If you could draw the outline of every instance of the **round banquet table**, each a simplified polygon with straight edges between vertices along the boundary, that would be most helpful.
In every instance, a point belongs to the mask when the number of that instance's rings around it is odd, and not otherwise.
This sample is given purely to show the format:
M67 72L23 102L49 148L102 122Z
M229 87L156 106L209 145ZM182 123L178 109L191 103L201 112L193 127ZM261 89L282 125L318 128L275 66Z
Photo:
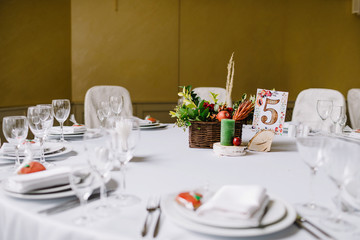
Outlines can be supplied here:
M50 216L41 214L37 212L66 201L71 198L40 200L27 200L10 197L0 190L0 239L9 240L22 240L27 239L36 240L49 239L53 240L132 239L142 239L140 233L147 213L145 209L147 200L150 195L161 195L163 199L169 194L195 189L207 185L212 189L216 189L223 185L246 184L258 184L265 187L270 196L275 196L291 204L307 202L310 198L309 190L310 176L310 170L301 159L296 147L295 140L286 136L276 136L272 145L271 152L247 152L246 156L232 157L220 157L215 155L211 149L199 149L189 148L188 139L188 132L170 125L166 129L141 130L141 139L138 145L135 156L127 167L127 192L138 196L142 199L139 204L114 210L111 216L104 218L93 216L95 220L86 226L77 226L72 222L81 212L78 207ZM211 239L228 239L189 231L175 224L169 216L162 214L159 234L157 239L169 240L192 239L196 240ZM320 169L314 183L314 196L317 202L333 210L336 208L331 200L336 193L336 187ZM292 225L278 232L264 236L236 238L234 239L313 239L308 233ZM73 141L68 143L72 147L72 151L66 155L58 157L55 162L57 166L77 164L86 164L83 154L82 141ZM249 128L243 130L243 141L249 140L254 134ZM345 215L346 218L360 226L360 217ZM120 173L116 168L112 173L112 179L120 180ZM95 201L90 203L88 207L91 215L91 209L99 203ZM341 240L347 238L324 228ZM146 238L150 239L152 234L152 228ZM311 220L318 223L318 219Z

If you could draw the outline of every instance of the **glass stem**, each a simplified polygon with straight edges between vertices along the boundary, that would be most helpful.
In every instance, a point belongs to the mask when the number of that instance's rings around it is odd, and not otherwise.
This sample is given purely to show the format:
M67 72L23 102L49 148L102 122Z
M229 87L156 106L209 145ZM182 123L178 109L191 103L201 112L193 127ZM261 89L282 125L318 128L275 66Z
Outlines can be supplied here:
M126 167L125 169L126 165L124 163L120 163L120 168L122 177L120 187L120 194L123 195L125 193L126 189Z
M107 195L105 181L104 177L101 177L102 183L100 187L100 193L101 205L105 207L107 204Z
M64 142L65 141L64 138L63 126L63 122L60 122L61 132L61 140L59 141Z
M19 167L20 165L20 161L19 152L20 144L19 144L15 146L15 150L16 158L15 168Z
M311 208L315 208L316 206L314 194L314 190L313 187L316 174L317 170L316 168L311 168L310 176L309 191L310 196L310 200L309 204Z
M83 218L86 219L88 218L87 204L87 200L86 200L81 197L82 198L79 198L81 209Z
M45 162L44 147L44 137L40 137L39 139L40 143L40 152L41 156L40 159L40 163L44 164Z

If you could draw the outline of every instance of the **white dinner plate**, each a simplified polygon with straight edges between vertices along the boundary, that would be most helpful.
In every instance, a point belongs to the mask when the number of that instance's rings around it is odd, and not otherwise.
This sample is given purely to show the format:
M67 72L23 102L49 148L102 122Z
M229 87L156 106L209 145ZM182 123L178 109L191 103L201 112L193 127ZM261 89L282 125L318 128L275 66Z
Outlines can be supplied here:
M62 191L54 192L34 193L22 193L24 194L19 193L15 193L4 189L3 184L1 188L3 192L9 196L16 198L33 200L37 200L54 199L67 197L71 196L75 196L75 192L70 188L65 189ZM99 182L95 185L94 189L96 189L100 187L100 182Z
M67 190L71 189L71 186L69 184L65 184L67 185L55 186L51 187L42 189L34 190L28 193L33 194L38 194L53 193Z
M47 155L60 151L63 147L63 145L58 143L48 143L48 142L44 144L44 154ZM16 158L15 151L14 149L14 152L10 151L6 153L2 153L0 156L1 157L7 158L10 157ZM35 157L40 157L38 156L40 153L40 148L38 144L36 150L33 150ZM22 150L19 154L19 155L22 159L25 155L24 154L24 149L22 149Z
M70 126L65 126L63 127L64 131L64 136L75 135L82 135L86 132L86 128L78 129L78 131L74 132L74 127ZM61 136L61 128L58 126L54 127L52 127L50 131L50 135L59 136Z
M244 220L236 221L236 219L216 218L209 217L204 215L198 215L195 211L191 210L179 205L179 204L175 203L175 207L180 214L188 219L198 223L212 226L216 227L229 228L248 228L250 227ZM270 199L270 200L266 214L262 220L261 223L262 226L266 226L274 223L282 219L285 215L287 211L285 206L282 201L279 201L275 199Z
M294 223L296 216L296 212L293 206L282 200L278 198L272 198L274 202L277 202L285 207L286 213L284 217L278 221L272 224L259 228L232 228L216 227L208 225L193 221L188 218L184 216L178 211L177 204L174 199L175 199L176 194L172 194L163 198L161 204L163 210L166 215L170 219L176 224L188 230L200 233L217 236L226 237L241 237L260 236L269 234L277 232L285 229Z
M163 128L167 127L167 124L157 124L150 126L145 126L147 127L143 126L144 127L140 126L141 131L142 130L155 129Z
M72 151L72 148L70 146L66 145L67 146L62 146L58 151L52 152L45 155L45 159L53 160L57 160L56 159L52 159L59 156L64 155ZM0 159L5 160L12 160L10 161L16 160L16 157L14 156L8 156L0 155ZM41 157L35 154L34 159L38 159ZM23 157L20 157L20 159L23 159Z

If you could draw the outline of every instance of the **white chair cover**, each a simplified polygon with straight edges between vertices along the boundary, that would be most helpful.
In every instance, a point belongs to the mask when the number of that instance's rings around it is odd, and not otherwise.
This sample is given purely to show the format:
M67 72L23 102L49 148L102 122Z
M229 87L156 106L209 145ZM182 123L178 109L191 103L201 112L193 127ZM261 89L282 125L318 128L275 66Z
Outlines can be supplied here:
M348 104L349 114L351 125L353 129L360 129L360 89L357 89L353 88L355 89L351 89L348 91L347 98Z
M218 103L225 103L226 101L226 91L224 88L214 87L197 87L199 88L194 88L193 90L201 99L214 103L212 100L210 92L217 94L219 94L217 98L218 98ZM232 106L232 102L230 100L229 106Z
M322 121L317 112L317 100L332 100L334 106L344 106L344 113L346 113L346 105L344 96L337 90L329 89L314 88L310 88L300 92L296 99L292 117L292 121L295 122L301 123L310 127L311 129L316 130L321 129ZM327 118L327 124L329 124L331 120Z
M128 116L132 116L132 105L130 95L128 91L124 87L118 86L95 86L87 90L84 104L85 126L88 128L95 128L100 127L101 123L97 116L97 110L99 106L101 101L109 101L110 96L123 96L124 103L121 115Z

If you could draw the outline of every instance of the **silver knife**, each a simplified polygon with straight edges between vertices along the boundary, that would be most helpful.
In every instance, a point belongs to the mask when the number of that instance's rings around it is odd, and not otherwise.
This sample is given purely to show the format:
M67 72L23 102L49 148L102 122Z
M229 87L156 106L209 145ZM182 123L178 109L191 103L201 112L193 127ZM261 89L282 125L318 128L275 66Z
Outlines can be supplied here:
M314 237L319 240L321 240L321 237L320 237L312 231L307 227L302 224L301 221L297 220L293 223L298 227L301 228L308 232L308 233Z
M70 209L74 208L80 205L78 198L75 198L70 200L53 207L39 211L38 213L42 214L51 215L58 213L63 212ZM91 202L99 199L100 197L100 193L94 193L89 197L88 202ZM106 193L110 194L114 192L114 190L110 190Z
M322 229L310 221L299 215L297 215L297 220L302 223L307 223L316 229L327 237L332 240L335 240L335 238L328 233L326 232Z

